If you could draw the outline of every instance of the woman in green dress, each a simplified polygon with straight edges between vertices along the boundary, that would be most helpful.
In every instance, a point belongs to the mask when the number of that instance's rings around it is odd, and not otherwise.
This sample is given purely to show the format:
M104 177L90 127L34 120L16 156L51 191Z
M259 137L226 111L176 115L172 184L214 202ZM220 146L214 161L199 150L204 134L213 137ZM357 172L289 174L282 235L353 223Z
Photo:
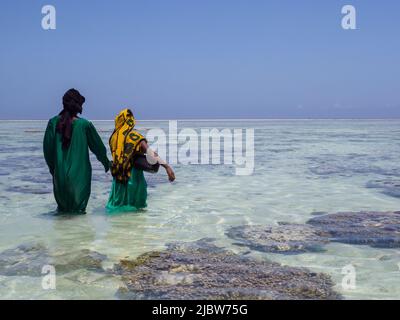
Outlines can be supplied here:
M82 113L82 107L85 99L76 89L69 89L63 97L63 109L59 115L49 120L44 138L43 147L45 159L53 179L53 186L55 199L58 205L58 212L85 213L91 191L91 180L92 170L89 158L89 150L95 154L97 158L103 165L106 172L109 170L110 163L107 157L107 151L100 137L92 123L86 120L77 116Z
M130 109L124 109L118 115L115 120L115 129L109 140L110 147L113 158L111 172L113 176L113 182L107 206L108 212L125 211L134 211L146 207L147 193L147 184L142 170L135 168L133 161L136 154L140 153L142 154L146 153L146 158L151 159L151 163L157 163L164 167L171 182L175 180L175 175L171 167L154 152L148 146L145 137L134 129L135 123L135 119Z

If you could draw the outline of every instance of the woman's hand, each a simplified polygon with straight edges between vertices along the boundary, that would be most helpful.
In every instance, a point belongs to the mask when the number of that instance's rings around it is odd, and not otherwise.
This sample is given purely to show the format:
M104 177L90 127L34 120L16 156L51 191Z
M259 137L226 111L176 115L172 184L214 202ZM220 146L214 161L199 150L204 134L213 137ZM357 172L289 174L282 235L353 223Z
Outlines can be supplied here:
M166 172L167 172L169 181L172 182L175 180L175 176L174 172L170 166L165 166Z
M151 155L151 157L157 161L160 165L164 167L167 173L169 181L172 182L175 180L175 174L173 170L165 161L160 158L158 154L149 148L146 141L144 140L143 140L140 145L143 152L147 152L147 155Z

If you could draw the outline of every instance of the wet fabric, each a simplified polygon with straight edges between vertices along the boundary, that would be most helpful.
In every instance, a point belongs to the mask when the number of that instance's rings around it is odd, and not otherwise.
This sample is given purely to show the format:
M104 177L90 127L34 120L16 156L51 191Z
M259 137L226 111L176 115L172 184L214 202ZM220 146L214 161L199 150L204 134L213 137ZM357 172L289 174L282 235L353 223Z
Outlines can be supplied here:
M132 112L128 109L123 109L115 119L115 129L109 141L111 151L113 157L112 174L114 178L107 206L108 212L132 211L136 211L142 208L146 207L147 193L147 185L143 171L133 167L134 156L140 151L140 142L146 139L142 135L134 130L135 122Z
M132 168L131 171L130 177L127 183L122 183L114 178L113 181L112 186L107 205L107 208L110 213L123 211L136 211L143 208L147 206L146 202L147 198L147 184L144 175L143 171Z
M89 157L89 150L95 154L97 158L103 165L106 171L109 169L109 162L106 149L100 137L92 123L82 118L75 119L72 124L72 136L70 144L67 149L63 148L61 135L55 130L60 117L56 116L49 121L45 134L43 144L43 149L46 162L53 177L53 188L55 199L58 205L58 211L63 212L80 213L85 212L91 192L91 183L92 169Z
M139 151L141 141L146 140L141 134L134 130L135 120L131 110L127 109L123 109L115 119L115 129L110 138L109 143L113 159L113 164L111 170L113 176L119 183L127 183L131 176L132 160L134 154Z

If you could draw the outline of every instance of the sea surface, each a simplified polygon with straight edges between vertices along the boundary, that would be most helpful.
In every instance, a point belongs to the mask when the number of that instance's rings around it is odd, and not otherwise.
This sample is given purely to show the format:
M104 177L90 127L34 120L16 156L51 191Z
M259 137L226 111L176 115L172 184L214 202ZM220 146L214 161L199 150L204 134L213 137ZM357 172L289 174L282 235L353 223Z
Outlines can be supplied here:
M378 179L395 179L400 177L400 120L277 120L205 121L178 121L178 131L188 127L198 132L203 128L254 128L255 165L253 174L246 176L235 175L235 165L174 165L177 181L170 184L163 169L156 175L146 175L148 182L148 206L144 211L109 215L105 210L111 183L111 176L105 172L95 158L91 157L93 169L92 193L86 215L65 217L53 214L56 206L52 193L52 181L42 155L42 142L46 121L0 121L0 252L24 244L39 244L48 249L51 254L60 256L88 249L108 256L102 266L109 269L122 258L134 258L146 252L165 248L165 244L175 241L191 241L207 237L216 239L216 244L238 252L249 250L236 244L224 234L229 227L247 224L276 225L279 221L302 223L319 214L346 211L389 211L400 210L400 198L376 188L368 188L368 182ZM366 246L332 243L326 246L326 251L293 255L272 254L253 251L251 255L258 259L269 259L286 265L307 267L312 270L329 274L336 284L335 289L348 299L400 299L400 249L383 249ZM56 290L43 290L42 277L26 275L0 275L0 299L113 299L122 282L116 277L83 268L57 275ZM356 288L350 289L342 286L343 268L350 264L356 268ZM138 121L137 129L144 133L153 128L161 128L168 134L168 121ZM106 145L113 128L113 121L93 121Z

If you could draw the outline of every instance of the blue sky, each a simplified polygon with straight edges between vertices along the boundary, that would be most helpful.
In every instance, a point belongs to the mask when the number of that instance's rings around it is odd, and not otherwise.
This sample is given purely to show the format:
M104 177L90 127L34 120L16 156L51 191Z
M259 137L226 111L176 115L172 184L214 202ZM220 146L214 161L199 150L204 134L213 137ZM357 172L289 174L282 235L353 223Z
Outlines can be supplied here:
M79 89L86 98L83 116L92 119L111 119L122 107L132 107L137 118L147 119L219 118L400 118L399 61L400 2L396 0L330 1L306 0L299 1L279 0L264 1L220 0L106 1L2 0L0 4L0 119L46 119L60 112L62 94L71 87ZM346 4L353 4L357 10L357 30L342 30L341 25L341 7ZM57 30L46 31L41 28L42 6L48 4L55 5L57 12Z

